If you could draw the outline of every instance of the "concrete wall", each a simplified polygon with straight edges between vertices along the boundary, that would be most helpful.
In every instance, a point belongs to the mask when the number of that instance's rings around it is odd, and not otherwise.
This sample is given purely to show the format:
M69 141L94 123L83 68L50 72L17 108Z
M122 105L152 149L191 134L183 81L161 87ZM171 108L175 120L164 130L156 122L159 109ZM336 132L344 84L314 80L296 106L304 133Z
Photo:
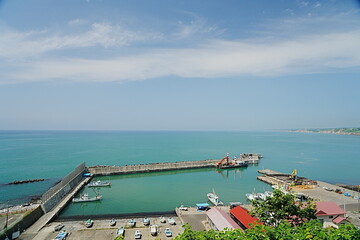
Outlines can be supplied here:
M124 174L137 173L148 172L165 171L170 170L174 170L189 169L198 168L215 167L218 160L203 160L199 161L190 161L166 163L159 163L141 164L137 165L115 166L93 166L88 168L91 174L96 175L101 175Z
M77 186L81 181L83 177L83 173L85 172L86 168L84 163L80 165L73 171L68 175L59 183L43 195L42 200L43 201L42 205L41 205L44 212L46 213L52 210L64 197L64 196Z
M8 228L5 236L5 234L6 233L0 234L0 240L4 240L6 237L6 235L11 239L12 233L13 233L19 230L22 232L29 227L39 219L44 213L41 207L41 206L38 207L29 213L25 213L23 217L18 221L14 223L10 226Z

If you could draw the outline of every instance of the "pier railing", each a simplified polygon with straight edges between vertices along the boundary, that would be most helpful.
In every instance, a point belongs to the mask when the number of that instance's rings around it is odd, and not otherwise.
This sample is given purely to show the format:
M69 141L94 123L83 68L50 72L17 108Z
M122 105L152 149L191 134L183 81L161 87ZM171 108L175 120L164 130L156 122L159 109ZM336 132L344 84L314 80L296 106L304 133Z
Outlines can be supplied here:
M43 194L41 199L44 212L48 212L50 210L57 204L58 200L62 198L65 194L72 190L81 180L82 178L82 174L86 171L86 167L84 162L77 167L73 171L63 178L61 182L60 182Z

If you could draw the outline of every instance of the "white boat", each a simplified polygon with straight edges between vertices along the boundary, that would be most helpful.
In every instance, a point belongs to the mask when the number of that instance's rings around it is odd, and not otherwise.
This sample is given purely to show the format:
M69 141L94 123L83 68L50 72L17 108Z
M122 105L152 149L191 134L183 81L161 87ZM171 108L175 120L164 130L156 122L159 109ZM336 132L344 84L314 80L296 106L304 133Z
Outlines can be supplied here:
M152 236L156 236L157 234L157 225L152 225L150 228L150 232Z
M124 236L125 231L124 227L119 227L117 230L117 236Z
M256 199L256 196L255 198L254 194L247 193L246 196L249 201L252 201Z
M176 225L176 224L175 220L171 217L169 217L168 220L169 224L172 225Z
M166 221L165 217L161 216L159 219L161 223L166 223Z
M115 226L117 222L117 220L113 218L112 218L110 222L110 226Z
M94 197L89 197L88 194L83 194L78 198L74 198L73 197L72 202L76 203L83 202L87 202L98 201L102 199L102 196L100 195L98 195Z
M149 218L145 217L144 219L143 217L143 224L146 226L150 224L150 222Z
M128 222L129 227L133 227L137 224L136 223L135 219L130 219Z
M273 193L269 191L265 191L265 193L264 193L267 198L269 197L273 197Z
M212 193L207 193L207 197L211 203L212 203L216 206L221 205L223 205L223 202L219 200L218 194L217 196L215 192L214 190L214 188Z
M261 193L257 193L257 198L261 200L266 200L266 198L265 194Z
M188 211L188 208L182 205L179 207L179 210L184 211Z
M61 231L61 233L60 231L54 239L55 240L64 240L68 237L69 233L65 231Z
M107 181L105 182L101 182L99 179L98 181L94 181L89 183L87 186L90 187L106 187L111 185L111 183Z

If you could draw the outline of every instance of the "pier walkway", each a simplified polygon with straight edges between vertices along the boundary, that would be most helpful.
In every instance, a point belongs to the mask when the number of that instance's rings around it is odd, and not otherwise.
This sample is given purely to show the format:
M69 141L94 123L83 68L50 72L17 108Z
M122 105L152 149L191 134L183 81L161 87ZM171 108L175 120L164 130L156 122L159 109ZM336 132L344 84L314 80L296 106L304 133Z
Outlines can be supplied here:
M42 235L44 233L40 231L43 227L55 218L58 214L72 199L77 192L85 185L89 182L90 178L84 178L73 191L66 195L66 197L53 209L49 212L45 214L29 228L23 233L21 234L19 239L22 240L31 240L29 239L38 240L42 240L47 238ZM51 231L53 230L52 228Z
M203 168L216 167L216 163L220 160L202 160L198 161L192 161L174 162L158 163L140 164L136 165L114 166L92 166L88 167L88 171L94 176L105 175L129 174L135 173L156 172L160 171L181 170L186 169Z

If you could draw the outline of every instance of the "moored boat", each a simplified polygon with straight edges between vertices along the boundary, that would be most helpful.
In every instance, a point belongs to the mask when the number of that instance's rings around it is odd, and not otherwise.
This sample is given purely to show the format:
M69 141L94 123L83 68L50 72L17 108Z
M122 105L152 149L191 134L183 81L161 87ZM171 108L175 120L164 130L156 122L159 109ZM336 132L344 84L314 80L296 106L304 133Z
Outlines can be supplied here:
M267 198L269 197L273 197L273 193L269 191L265 191L265 193L264 193Z
M73 198L72 201L73 203L86 202L98 201L102 199L102 196L100 195L98 195L94 197L89 197L88 194L83 194L78 198Z
M157 234L157 226L156 225L152 225L150 228L150 232L152 236L156 236Z
M252 201L256 199L257 198L253 195L255 194L247 193L246 196L249 201Z
M257 198L261 200L266 200L266 198L265 194L261 193L257 193Z
M90 187L106 187L111 185L111 183L107 181L105 182L103 182L99 180L98 181L94 181L89 183L87 186Z
M214 188L212 193L207 193L207 197L211 203L212 203L216 206L221 205L223 205L223 202L219 200L219 198L217 194L215 193Z
M85 222L85 226L88 228L91 228L93 225L94 221L90 219L89 219Z

